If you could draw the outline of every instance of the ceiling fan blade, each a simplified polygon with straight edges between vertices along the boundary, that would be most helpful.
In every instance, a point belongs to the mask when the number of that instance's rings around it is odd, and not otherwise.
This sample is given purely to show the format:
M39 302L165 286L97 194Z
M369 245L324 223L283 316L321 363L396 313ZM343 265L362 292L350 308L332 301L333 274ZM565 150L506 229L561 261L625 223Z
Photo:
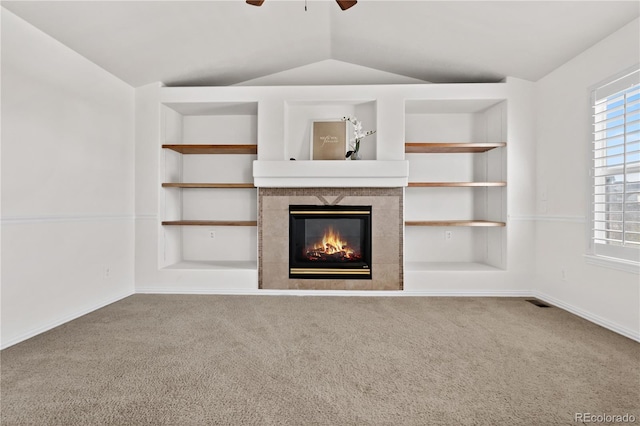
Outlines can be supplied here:
M264 2L264 0L246 0L246 3L252 5L257 6L261 6Z
M357 3L357 0L335 0L343 11L348 9L353 6Z

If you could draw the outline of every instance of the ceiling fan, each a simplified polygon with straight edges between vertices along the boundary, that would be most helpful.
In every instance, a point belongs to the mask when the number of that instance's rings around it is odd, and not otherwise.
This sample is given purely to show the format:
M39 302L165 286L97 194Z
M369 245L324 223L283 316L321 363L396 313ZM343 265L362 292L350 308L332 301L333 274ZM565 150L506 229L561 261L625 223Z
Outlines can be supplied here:
M357 3L357 0L336 0L336 2L343 11L348 9L353 6ZM256 6L261 6L264 2L264 0L246 0L246 3Z

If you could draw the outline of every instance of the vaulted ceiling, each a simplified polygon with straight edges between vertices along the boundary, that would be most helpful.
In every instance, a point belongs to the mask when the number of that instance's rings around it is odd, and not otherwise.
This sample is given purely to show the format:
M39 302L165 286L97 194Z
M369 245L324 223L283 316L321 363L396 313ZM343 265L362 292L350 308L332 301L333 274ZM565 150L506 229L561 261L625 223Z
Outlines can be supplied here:
M429 82L472 82L497 81L509 76L535 81L640 15L640 1L392 1L360 0L357 5L343 12L333 0L307 0L307 12L304 0L266 0L262 7L249 6L242 0L222 1L2 1L4 7L128 83L135 87L159 81L169 85L231 85L311 64L332 61L357 65Z

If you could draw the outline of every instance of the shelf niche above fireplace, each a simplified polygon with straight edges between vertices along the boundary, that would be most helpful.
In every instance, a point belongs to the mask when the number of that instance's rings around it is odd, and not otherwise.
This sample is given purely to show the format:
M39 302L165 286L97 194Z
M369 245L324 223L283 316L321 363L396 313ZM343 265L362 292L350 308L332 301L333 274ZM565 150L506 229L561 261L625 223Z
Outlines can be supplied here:
M314 279L371 279L371 206L340 206L290 205L289 210L289 278Z

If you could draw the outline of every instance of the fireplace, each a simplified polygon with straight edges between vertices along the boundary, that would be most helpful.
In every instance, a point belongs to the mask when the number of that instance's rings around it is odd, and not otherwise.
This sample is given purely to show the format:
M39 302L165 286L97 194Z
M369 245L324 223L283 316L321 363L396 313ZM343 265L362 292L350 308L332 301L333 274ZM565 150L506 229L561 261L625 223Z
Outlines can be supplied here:
M371 206L341 206L289 205L289 278L314 279L372 279L371 230Z
M311 290L384 291L402 290L404 277L403 262L403 205L404 189L400 187L386 188L316 187L284 188L262 188L258 189L258 284L260 289L271 290ZM320 271L317 262L296 256L295 246L306 249L305 239L307 220L301 222L302 218L321 218L323 209L325 217L335 218L346 211L357 212L347 215L346 219L364 216L363 223L348 226L348 233L339 226L338 233L347 240L347 248L351 244L352 229L359 229L362 234L358 238L370 239L361 244L362 258L360 265L344 262L330 266L325 264L324 269L339 269L342 275L336 276L335 271ZM305 271L291 271L291 267L308 269ZM306 226L301 237L298 227ZM294 213L292 219L290 212L310 212L305 214ZM292 261L291 256L292 246L294 251Z

